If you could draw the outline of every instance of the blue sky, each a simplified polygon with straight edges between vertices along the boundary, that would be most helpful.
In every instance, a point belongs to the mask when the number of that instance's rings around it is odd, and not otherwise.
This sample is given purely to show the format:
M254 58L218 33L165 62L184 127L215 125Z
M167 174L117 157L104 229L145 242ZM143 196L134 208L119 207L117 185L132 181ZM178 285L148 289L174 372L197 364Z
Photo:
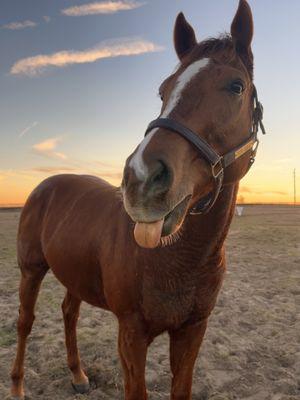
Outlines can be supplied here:
M1 51L0 78L1 95L0 100L0 203L21 203L37 183L47 176L59 172L86 172L100 175L114 183L118 184L125 159L140 141L147 123L157 116L161 104L156 91L163 79L171 73L177 63L177 58L173 49L172 36L174 21L179 11L183 11L195 29L199 40L228 31L238 4L238 0L139 0L119 3L135 5L132 9L106 14L71 16L72 12L84 14L88 8L61 12L76 6L90 6L91 1L84 0L1 0L0 47ZM300 175L299 149L300 145L299 100L300 86L299 72L300 68L300 2L296 0L284 2L277 0L249 0L254 15L255 33L253 48L255 59L255 80L261 100L265 108L265 123L268 135L262 139L256 164L250 173L241 183L241 196L250 201L292 201L292 169L297 167ZM148 50L142 54L101 59L97 61L36 70L30 76L24 66L15 73L13 67L21 60L40 55L46 56L63 51L78 59L80 53L94 56L95 49L114 48L121 43L126 47L144 44Z

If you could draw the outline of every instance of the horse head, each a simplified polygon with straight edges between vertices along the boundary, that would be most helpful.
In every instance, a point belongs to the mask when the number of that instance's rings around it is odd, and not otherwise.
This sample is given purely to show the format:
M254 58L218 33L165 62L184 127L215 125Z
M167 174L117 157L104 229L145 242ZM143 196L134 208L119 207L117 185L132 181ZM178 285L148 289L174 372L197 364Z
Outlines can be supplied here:
M256 90L253 84L253 58L251 47L253 32L253 21L250 7L245 0L240 0L239 6L231 26L231 35L197 42L194 30L182 13L178 14L174 30L174 45L180 62L178 67L161 85L159 89L162 105L160 117L148 129L145 138L127 160L125 166L122 187L125 209L135 223L135 239L141 247L156 248L164 237L173 236L181 228L188 213L203 199L208 199L211 208L222 186L237 183L246 173L253 160L254 147L258 126L256 100Z

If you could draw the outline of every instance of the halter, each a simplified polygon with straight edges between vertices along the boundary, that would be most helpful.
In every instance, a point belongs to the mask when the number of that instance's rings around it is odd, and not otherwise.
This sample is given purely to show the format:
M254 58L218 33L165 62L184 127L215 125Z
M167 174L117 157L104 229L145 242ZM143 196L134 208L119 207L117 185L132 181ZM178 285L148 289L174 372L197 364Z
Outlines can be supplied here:
M212 208L216 201L222 188L224 177L224 169L233 163L246 153L251 150L251 154L247 173L254 162L259 142L257 136L259 127L264 135L266 133L263 124L263 105L258 101L257 91L254 85L253 98L253 111L251 135L249 139L224 155L220 155L203 139L190 129L176 121L170 118L158 118L150 123L145 133L145 137L153 128L163 128L176 133L183 137L197 149L201 157L202 157L211 165L211 172L214 179L214 189L209 195L202 199L191 209L190 214L195 215L207 213Z

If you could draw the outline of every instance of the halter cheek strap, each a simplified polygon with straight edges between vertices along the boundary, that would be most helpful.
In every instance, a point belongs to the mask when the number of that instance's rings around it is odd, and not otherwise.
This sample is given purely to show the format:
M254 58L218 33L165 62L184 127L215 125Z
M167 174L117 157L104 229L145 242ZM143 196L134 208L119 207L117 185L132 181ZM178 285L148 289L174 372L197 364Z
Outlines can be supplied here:
M261 104L258 100L256 88L254 86L254 91L253 120L252 129L250 138L239 146L224 155L220 155L203 139L190 129L176 121L170 118L158 118L150 123L145 133L145 136L155 128L162 128L176 133L183 137L192 145L196 148L200 156L206 160L210 165L213 178L215 182L213 192L208 196L198 202L190 212L190 214L194 215L206 213L212 208L216 201L223 185L224 173L224 169L226 168L246 153L251 150L251 155L247 173L254 161L258 145L257 133L260 127L264 135L265 131L262 121L263 117L263 108Z

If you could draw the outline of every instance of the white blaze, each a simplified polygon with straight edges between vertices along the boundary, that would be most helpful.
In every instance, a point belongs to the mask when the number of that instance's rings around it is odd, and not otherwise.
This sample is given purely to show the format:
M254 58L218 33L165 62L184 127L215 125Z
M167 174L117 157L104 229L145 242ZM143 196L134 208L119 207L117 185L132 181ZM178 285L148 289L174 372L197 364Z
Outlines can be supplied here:
M140 181L144 180L144 179L147 175L147 167L143 159L143 153L146 147L158 129L159 128L155 128L146 136L140 144L136 152L130 161L129 166L134 170L137 177Z
M208 65L209 61L208 57L200 60L196 61L187 67L178 78L176 82L175 86L171 94L168 102L161 116L162 118L166 118L175 108L179 102L181 96L184 89L199 72ZM136 175L139 180L144 180L147 175L147 167L144 162L143 157L143 153L148 144L151 140L155 133L157 132L158 128L154 128L153 131L146 136L139 146L136 152L130 161L129 166L134 169Z
M174 109L179 102L181 96L184 89L188 84L202 69L206 67L209 62L209 58L205 58L195 62L185 69L181 75L178 78L174 88L171 94L168 104L163 112L162 117L167 117Z

